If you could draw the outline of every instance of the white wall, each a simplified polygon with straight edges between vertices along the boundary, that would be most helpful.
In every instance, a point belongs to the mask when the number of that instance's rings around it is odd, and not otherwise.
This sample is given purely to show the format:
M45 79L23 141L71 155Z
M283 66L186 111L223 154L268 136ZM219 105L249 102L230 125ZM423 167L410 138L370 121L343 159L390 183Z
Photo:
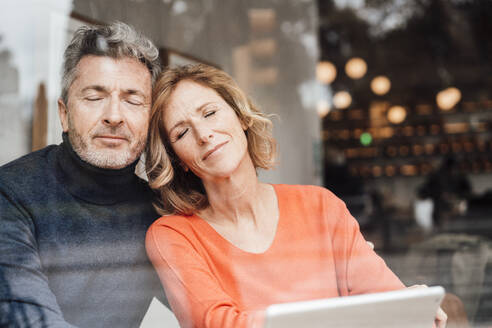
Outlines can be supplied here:
M62 40L57 40L52 37L52 27L56 18L67 21L71 2L67 0L4 0L0 12L0 54L0 70L1 74L0 91L0 150L0 165L29 152L31 148L31 131L32 109L37 90L40 83L44 83L47 87L47 93L52 96L48 100L52 106L56 101L57 96L53 97L53 93L58 91L58 86L49 81L59 77L60 60L55 57L56 53L52 49L61 48L59 44Z

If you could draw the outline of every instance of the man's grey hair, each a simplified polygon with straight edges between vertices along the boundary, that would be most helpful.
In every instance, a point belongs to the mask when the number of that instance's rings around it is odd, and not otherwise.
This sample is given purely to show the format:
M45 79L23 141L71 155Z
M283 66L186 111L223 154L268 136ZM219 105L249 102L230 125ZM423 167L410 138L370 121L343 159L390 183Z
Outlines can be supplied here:
M66 105L68 101L68 90L75 79L77 75L77 66L80 60L86 55L105 56L117 59L128 57L129 58L134 58L144 64L148 69L151 75L153 86L161 71L161 66L159 58L159 51L149 39L136 31L133 27L121 22L115 22L111 24L103 26L81 26L75 33L69 45L66 49L64 55L61 98Z

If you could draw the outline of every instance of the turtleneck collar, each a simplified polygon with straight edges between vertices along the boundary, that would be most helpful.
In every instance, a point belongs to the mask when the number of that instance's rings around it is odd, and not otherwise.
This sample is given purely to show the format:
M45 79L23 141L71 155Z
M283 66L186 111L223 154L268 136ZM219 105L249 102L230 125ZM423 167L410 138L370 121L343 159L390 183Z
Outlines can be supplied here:
M145 195L144 184L134 173L138 160L126 167L121 169L105 169L94 166L82 160L73 149L69 140L67 133L63 133L63 142L60 146L60 150L58 158L58 164L60 169L57 173L59 179L73 196L88 202L101 205L110 205L137 198L140 198Z

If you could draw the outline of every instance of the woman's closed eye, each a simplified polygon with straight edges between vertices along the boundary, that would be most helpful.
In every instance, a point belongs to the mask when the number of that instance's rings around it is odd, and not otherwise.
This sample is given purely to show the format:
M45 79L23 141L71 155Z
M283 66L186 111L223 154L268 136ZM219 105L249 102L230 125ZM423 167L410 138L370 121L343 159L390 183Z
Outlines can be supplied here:
M215 114L216 112L216 110L212 110L205 112L204 117L206 118L211 116Z
M176 141L179 140L187 133L188 129L189 128L184 128L184 129L178 132L176 136Z

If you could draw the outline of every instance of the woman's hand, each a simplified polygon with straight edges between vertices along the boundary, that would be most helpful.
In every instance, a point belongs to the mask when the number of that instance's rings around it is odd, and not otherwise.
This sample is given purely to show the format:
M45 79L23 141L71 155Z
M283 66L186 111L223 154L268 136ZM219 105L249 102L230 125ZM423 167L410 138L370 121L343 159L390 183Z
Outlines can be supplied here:
M446 326L447 318L447 314L443 311L441 307L439 307L436 314L435 321L436 328L445 328ZM426 285L413 285L409 287L407 287L408 289L423 288L428 288L428 286ZM374 250L374 245L371 241L367 241L367 245L368 244L370 248Z
M435 320L435 324L437 328L445 328L446 326L447 318L447 314L443 311L441 307L439 307L436 314ZM409 287L406 288L410 289L423 288L428 288L428 286L426 285L413 285Z

